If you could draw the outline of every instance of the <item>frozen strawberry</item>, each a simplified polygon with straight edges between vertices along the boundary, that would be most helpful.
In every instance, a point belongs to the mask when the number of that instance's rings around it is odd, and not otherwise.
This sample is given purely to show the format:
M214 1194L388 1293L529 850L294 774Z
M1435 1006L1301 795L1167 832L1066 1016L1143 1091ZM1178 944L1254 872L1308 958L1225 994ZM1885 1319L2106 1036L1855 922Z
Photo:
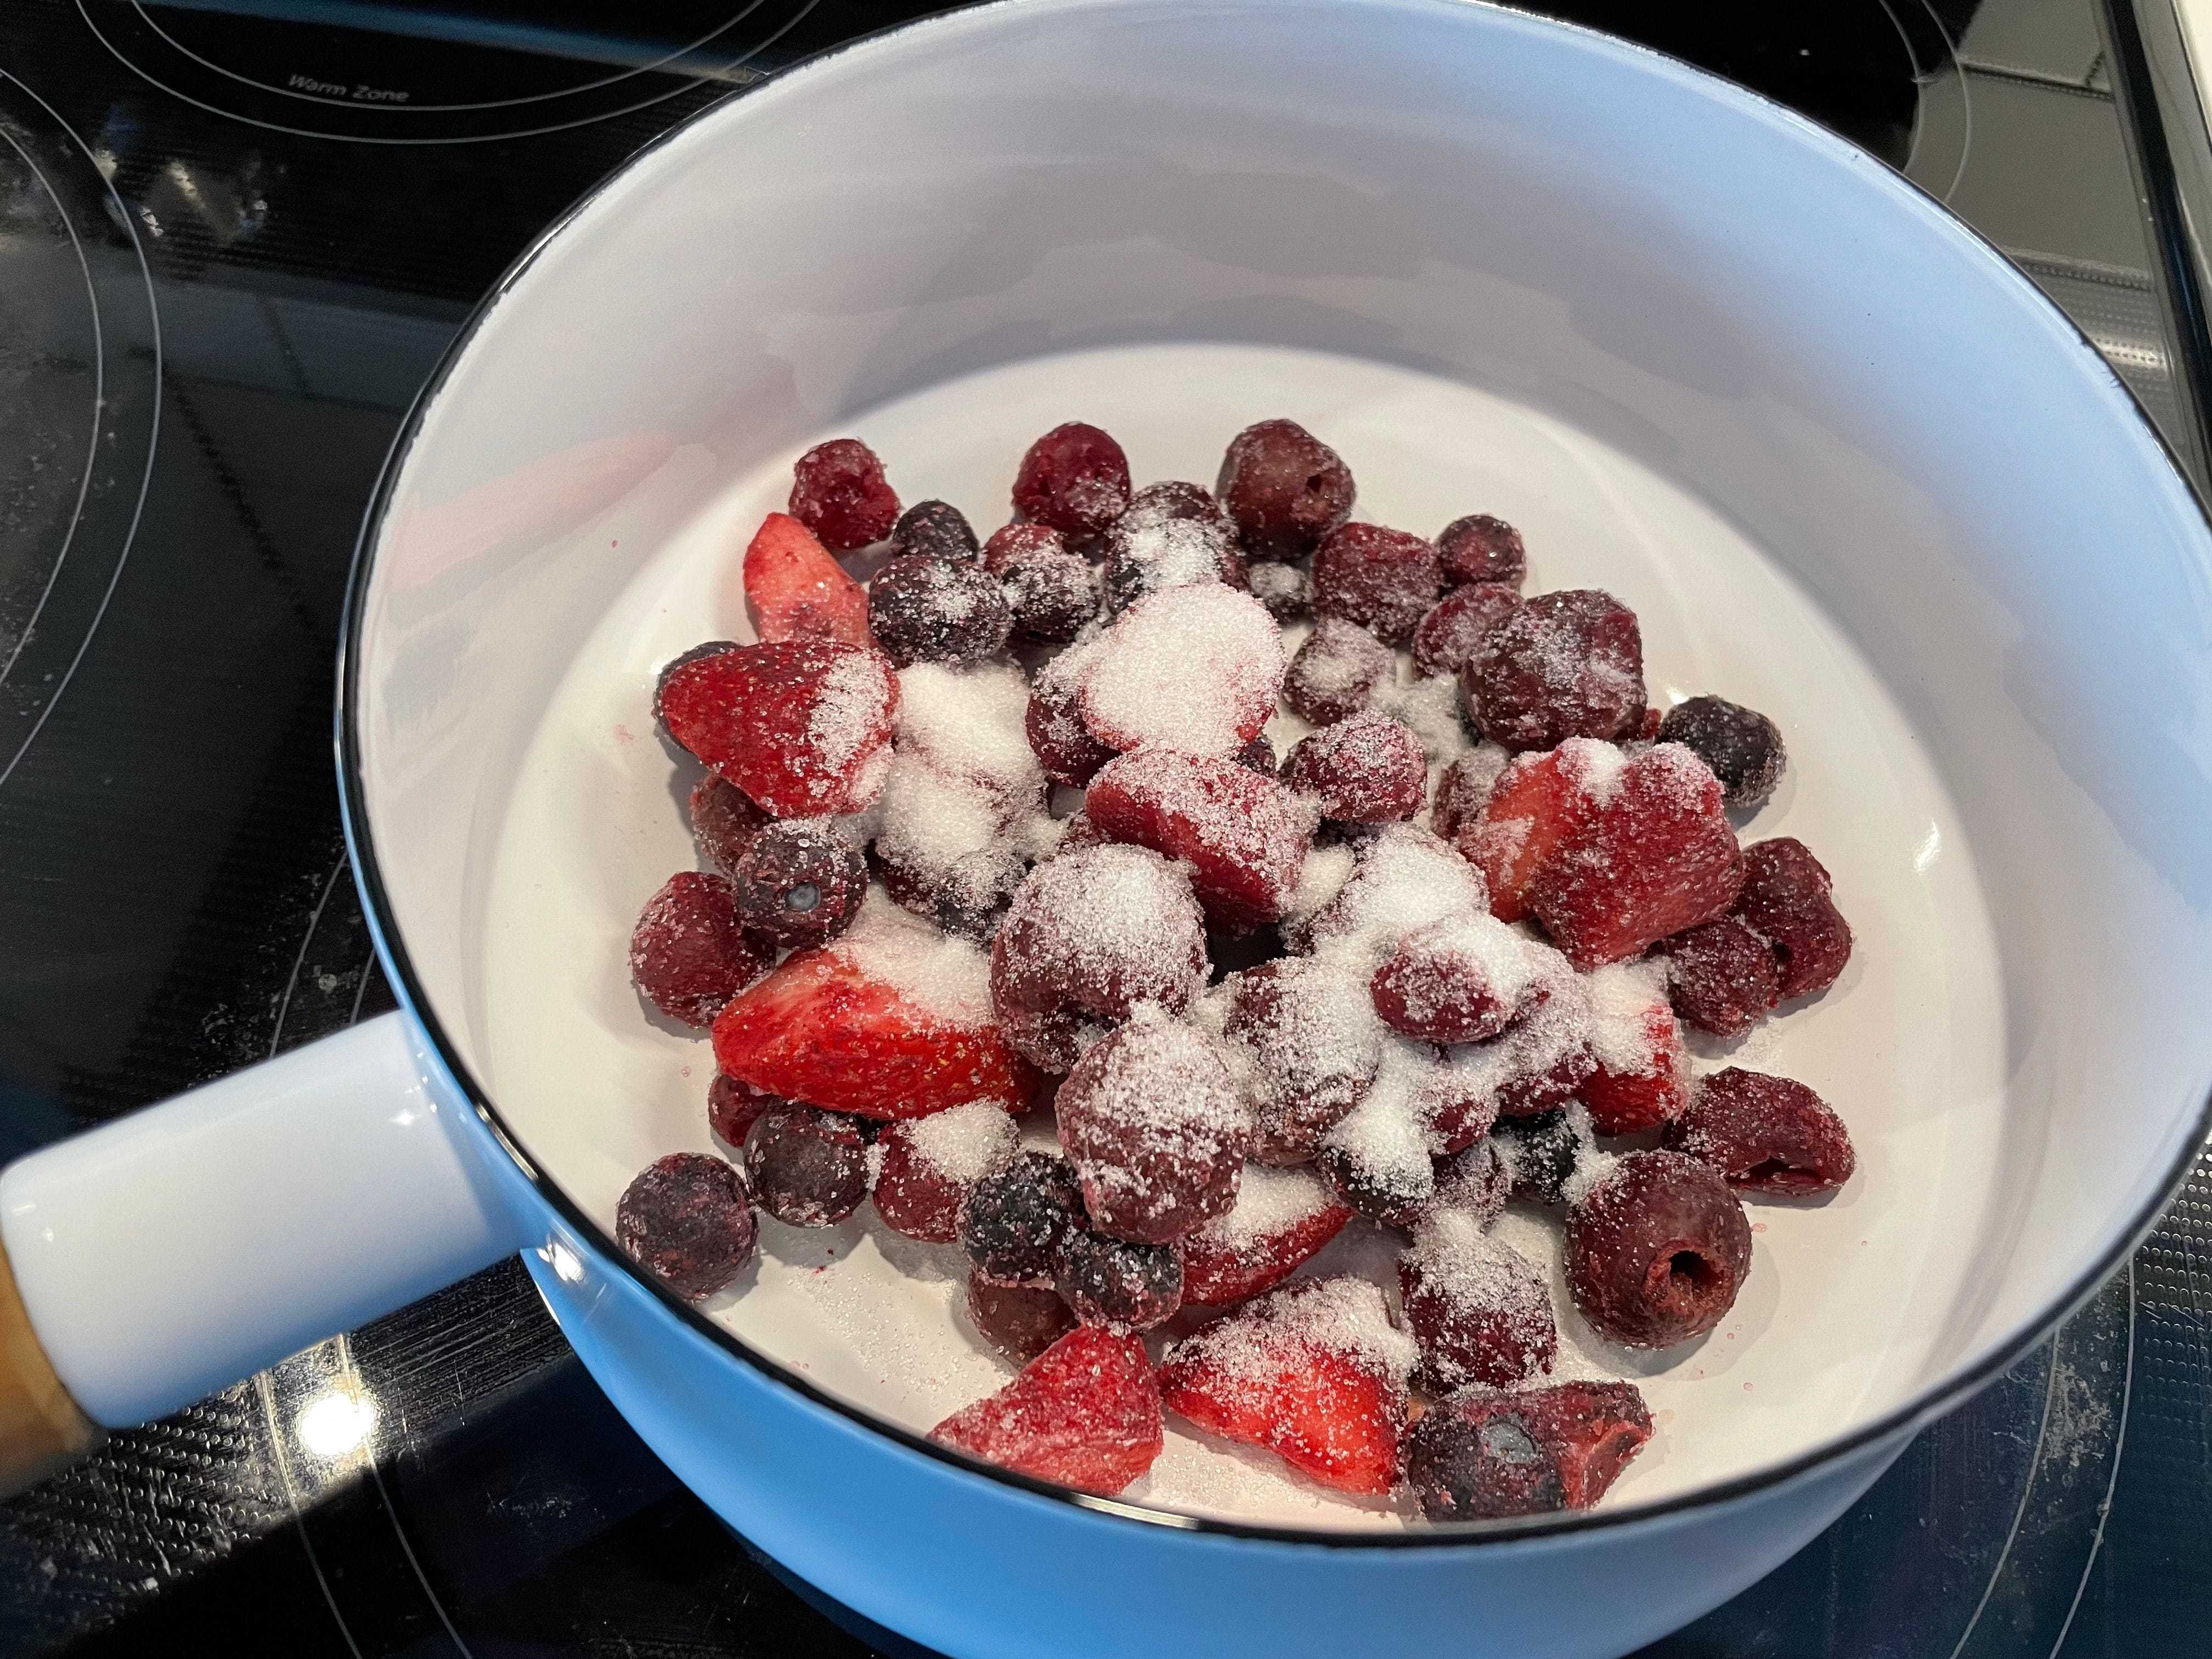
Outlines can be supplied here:
M1364 709L1376 692L1389 684L1395 668L1391 650L1366 629L1345 619L1323 616L1294 655L1285 677L1283 696L1295 711L1314 726L1325 726Z
M690 817L695 841L701 853L723 874L731 875L750 841L773 820L732 784L710 772L695 785L690 795Z
M1785 1000L1813 994L1834 984L1849 959L1852 946L1851 929L1832 901L1830 874L1803 843L1789 836L1754 843L1744 854L1744 882L1735 908L1738 919L1770 945L1781 967L1780 996Z
M1053 1344L997 1393L962 1409L930 1431L933 1440L1034 1478L1102 1495L1116 1493L1148 1470L1164 1444L1161 1399L1141 1338L1115 1334L1099 1327L1081 1327Z
M792 640L725 651L685 665L669 677L660 698L665 718L677 740L768 811L781 817L816 817L860 810L881 790L897 703L897 684L884 659L874 652L826 641Z
M1077 647L1056 657L1040 672L1033 684L1025 719L1026 738L1043 771L1053 782L1080 789L1117 752L1092 737L1082 720L1079 700L1083 676L1090 652Z
M1622 1156L1572 1204L1566 1223L1565 1278L1576 1306L1599 1334L1624 1346L1654 1349L1672 1346L1715 1328L1733 1304L1750 1267L1753 1238L1740 1202L1712 1167L1677 1152L1647 1150Z
M1589 1009L1588 1038L1596 1068L1576 1091L1597 1133L1615 1136L1647 1129L1679 1116L1689 1099L1688 1058L1676 1020L1668 1004L1664 968L1653 962L1604 967L1585 978Z
M877 1139L882 1158L872 1191L876 1207L885 1225L907 1237L933 1243L953 1243L958 1237L961 1206L969 1191L998 1163L1012 1155L1020 1137L1012 1119L1001 1107L988 1102L974 1102L918 1118L903 1120L886 1125Z
M1281 1169L1249 1163L1243 1171L1236 1204L1229 1212L1200 1225L1183 1239L1183 1299L1187 1305L1223 1306L1240 1302L1273 1288L1337 1236L1353 1212L1337 1200L1328 1182L1309 1166Z
M1364 1280L1340 1278L1285 1285L1220 1319L1175 1347L1160 1369L1159 1382L1165 1406L1204 1430L1274 1451L1294 1468L1330 1487L1367 1495L1386 1496L1398 1482L1400 1439L1407 1411L1407 1382L1418 1356L1413 1342L1390 1323L1380 1289Z
M1322 1134L1349 1113L1363 1097L1379 1066L1382 1030L1373 1017L1366 984L1357 970L1334 962L1294 957L1264 963L1236 976L1224 1035L1243 1052L1256 1119L1257 1155L1270 1163L1295 1163L1312 1155Z
M1703 763L1680 744L1660 744L1629 761L1583 826L1547 857L1527 890L1529 908L1577 967L1585 969L1638 954L1656 941L1728 913L1743 880L1743 860L1723 806L1720 785Z
M1669 993L1674 1010L1686 1024L1717 1036L1731 1038L1747 1031L1779 1003L1782 975L1774 953L1759 936L1733 917L1724 917L1674 935L1662 946L1669 968Z
M1439 1043L1477 1042L1492 1039L1550 996L1552 987L1536 949L1526 938L1486 913L1471 910L1406 934L1370 978L1370 989L1376 1010L1385 1024L1403 1035Z
M1410 641L1416 667L1423 675L1455 677L1471 659L1486 631L1519 606L1522 599L1515 588L1504 583L1481 582L1454 588L1423 617Z
M1313 810L1283 786L1230 759L1162 749L1121 756L1097 772L1085 794L1085 812L1093 823L1116 841L1147 847L1168 857L1188 861L1197 897L1210 920L1226 929L1243 929L1278 919L1297 881L1314 826Z
M1353 477L1339 455L1293 421L1279 419L1260 422L1241 432L1228 446L1214 490L1237 524L1244 546L1255 557L1281 560L1300 558L1347 518L1356 494Z
M1508 1392L1470 1384L1431 1407L1407 1438L1406 1474L1426 1517L1433 1521L1492 1519L1594 1506L1650 1437L1653 1423L1638 1392L1631 1383L1566 1382Z
M672 877L647 902L634 931L629 949L629 967L636 988L665 1014L686 1024L702 1029L711 1024L720 1009L766 971L774 953L756 946L744 933L729 880L720 876L685 871Z
M822 639L863 648L871 647L866 591L837 563L813 533L798 520L783 514L770 514L753 537L744 557L744 583L748 613L762 641Z
M1518 921L1528 915L1528 892L1537 874L1561 845L1579 835L1594 816L1600 799L1611 792L1626 759L1614 745L1577 738L1545 754L1518 756L1498 774L1479 816L1459 830L1458 848L1485 876L1493 915L1504 922Z
M652 700L652 711L655 721L665 735L681 744L682 741L670 727L665 701L672 680L695 665L744 648L733 641L708 641L690 647L665 663L659 672Z
M1085 726L1097 740L1124 753L1149 743L1210 755L1233 755L1255 736L1275 710L1286 668L1281 635L1273 618L1251 595L1217 582L1156 592L1128 607L1088 653L1079 697Z
M1832 1190L1848 1181L1856 1166L1855 1152L1847 1130L1836 1113L1810 1087L1792 1080L1731 1066L1703 1079L1682 1117L1668 1126L1664 1144L1713 1167L1739 1191L1796 1196Z
M1073 537L1089 537L1103 532L1127 507L1131 480L1126 457L1119 443L1100 428L1080 422L1068 422L1053 429L1034 442L1024 455L1013 485L1012 503L1018 514Z
M1322 817L1340 823L1375 823L1412 818L1419 809L1426 792L1426 756L1419 736L1404 724L1372 711L1363 711L1314 732L1294 745L1285 766L1284 779L1291 788L1313 797Z
M1464 753L1449 764L1437 780L1431 801L1431 826L1435 834L1448 841L1455 841L1462 830L1478 822L1510 757L1495 745L1483 744Z
M1636 727L1645 708L1641 636L1636 615L1609 595L1595 590L1567 590L1535 596L1486 631L1460 678L1471 709L1485 736L1512 750L1551 749L1571 736L1610 739Z
M1436 602L1442 587L1441 569L1435 544L1409 532L1365 523L1346 523L1332 532L1316 550L1312 572L1313 605L1318 615L1340 617L1365 628L1387 644L1401 645L1411 641L1419 623Z
M1185 872L1145 848L1108 844L1063 854L1036 867L1023 881L992 945L991 980L994 1005L1001 1016L1065 1009L1109 1024L1125 1021L1138 1003L1152 1003L1180 1012L1206 981L1207 963L1203 917Z
M789 511L829 549L842 551L866 546L889 535L899 516L899 499L886 482L882 462L865 443L854 439L839 439L819 445L803 454L794 466L794 482L788 502Z
M1522 535L1513 526L1492 515L1477 514L1455 520L1437 536L1437 542L1444 579L1453 588L1468 584L1498 583L1518 589L1526 577L1526 554Z
M1547 1280L1526 1258L1486 1234L1477 1218L1463 1211L1443 1210L1425 1223L1399 1259L1398 1272L1406 1323L1419 1347L1424 1384L1438 1392L1473 1382L1502 1389L1550 1369L1557 1352L1557 1331Z
M1077 1326L1073 1314L1055 1290L1039 1286L1000 1285L983 1276L979 1270L971 1270L968 1281L966 1304L971 1319L990 1346L1018 1365L1028 1364Z
M1096 1230L1136 1243L1168 1243L1233 1206L1242 1162L1252 1139L1249 1114L1224 1064L1204 1035L1147 1004L1118 1030L1088 1051L1061 1085L1054 1101L1060 1140L1081 1182L1085 1208Z

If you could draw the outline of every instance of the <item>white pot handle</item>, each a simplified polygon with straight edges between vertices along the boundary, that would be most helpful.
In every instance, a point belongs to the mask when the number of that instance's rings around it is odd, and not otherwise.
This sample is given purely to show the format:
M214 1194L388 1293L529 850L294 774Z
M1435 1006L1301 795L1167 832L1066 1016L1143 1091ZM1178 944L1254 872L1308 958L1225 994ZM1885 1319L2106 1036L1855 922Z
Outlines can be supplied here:
M155 1419L337 1332L349 1329L513 1253L521 1234L468 1146L447 1091L433 1079L406 1015L392 1012L21 1158L0 1173L0 1492L35 1480L97 1442L94 1425L118 1428Z

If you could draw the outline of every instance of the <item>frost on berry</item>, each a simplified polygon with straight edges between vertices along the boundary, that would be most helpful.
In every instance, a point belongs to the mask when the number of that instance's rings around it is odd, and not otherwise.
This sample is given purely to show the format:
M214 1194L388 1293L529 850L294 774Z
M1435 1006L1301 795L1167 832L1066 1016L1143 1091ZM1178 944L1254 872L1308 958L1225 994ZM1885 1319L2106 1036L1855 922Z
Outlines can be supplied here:
M1623 1346L1644 1348L1670 1347L1715 1328L1732 1306L1751 1264L1751 1232L1741 1206L1719 1174L1706 1164L1677 1152L1635 1152L1620 1158L1572 1204L1567 1218L1566 1279L1576 1305L1597 1333Z
M1780 999L1781 973L1774 955L1764 940L1731 916L1679 933L1663 944L1669 972L1669 994L1674 1012L1686 1024L1717 1036L1730 1038L1745 1033L1776 1006Z
M1295 711L1314 726L1326 726L1367 708L1373 697L1391 682L1395 663L1389 648L1366 629L1342 618L1323 616L1293 656L1285 678L1283 696Z
M1413 931L1401 939L1372 975L1369 986L1376 1012L1385 1023L1403 1035L1439 1043L1478 1042L1493 1039L1550 996L1557 975L1549 971L1550 952L1480 908L1472 908Z
M1666 712L1656 734L1659 741L1683 744L1704 760L1724 787L1726 804L1732 808L1752 808L1765 803L1779 783L1787 761L1779 727L1765 715L1717 696L1706 696L1689 699Z
M1013 621L1000 581L975 564L912 553L892 559L878 570L868 588L868 623L875 640L894 663L902 667L920 661L957 665L980 662L1004 646Z
M1351 471L1336 453L1293 421L1277 419L1257 423L1237 434L1227 447L1214 491L1236 522L1245 548L1257 558L1286 560L1300 557L1348 517L1356 491Z
M1123 1334L1152 1328L1170 1319L1182 1305L1184 1291L1182 1255L1177 1243L1136 1243L1084 1228L1071 1232L1060 1247L1056 1283L1060 1294L1082 1322Z
M1328 1182L1311 1167L1277 1168L1249 1163L1242 1173L1236 1205L1194 1230L1183 1240L1184 1300L1189 1305L1227 1306L1272 1289L1337 1236L1352 1212L1337 1201Z
M1336 963L1287 957L1261 964L1235 976L1225 1026L1225 1038L1237 1056L1256 1115L1257 1155L1268 1162L1291 1163L1312 1155L1322 1134L1353 1109L1375 1076L1385 1032L1375 1017L1360 975Z
M1120 445L1100 428L1073 422L1054 428L1035 441L1023 456L1013 487L1012 505L1023 517L1046 525L1068 536L1090 537L1104 531L1127 506L1131 488L1127 459Z
M1519 589L1526 576L1526 554L1522 535L1514 526L1492 515L1477 514L1455 520L1437 536L1437 544L1445 581L1453 588L1469 584L1497 583Z
M1847 1129L1831 1107L1810 1087L1793 1080L1730 1066L1701 1079L1685 1113L1668 1127L1664 1144L1714 1168L1733 1188L1747 1192L1796 1196L1834 1190L1850 1179L1856 1159Z
M1388 644L1402 645L1413 640L1417 626L1436 602L1443 583L1436 546L1412 533L1365 523L1347 523L1330 533L1315 552L1311 580L1314 608L1318 615L1341 618L1365 628Z
M1071 1010L1109 1024L1122 1022L1139 1003L1156 1004L1175 1012L1185 1008L1205 980L1207 966L1204 921L1187 874L1152 850L1109 843L1064 854L1036 866L1021 884L992 945L991 984L994 1006L1003 1018L1021 1012Z
M1735 915L1772 948L1781 969L1780 995L1785 1000L1813 994L1833 985L1849 960L1852 947L1852 931L1833 902L1830 874L1802 841L1780 836L1745 848L1743 884L1736 900Z
M891 543L901 555L930 556L954 563L975 561L980 550L976 534L964 514L949 502L933 499L916 503L900 515L890 533Z
M1522 601L1517 590L1504 584L1486 582L1455 587L1426 612L1414 631L1411 642L1415 667L1424 675L1454 677L1473 659L1480 641L1489 629L1518 607Z
M754 1196L763 1208L787 1224L811 1228L830 1226L852 1214L867 1197L869 1175L868 1148L856 1118L807 1106L787 1105L763 1112L747 1132L743 1157Z
M1485 744L1468 750L1449 763L1436 782L1431 800L1430 826L1439 837L1455 842L1462 831L1480 821L1494 787L1511 757L1494 744Z
M1025 718L1026 739L1048 779L1071 787L1082 787L1117 752L1091 735L1082 719L1080 700L1083 678L1093 657L1092 647L1079 645L1062 653L1043 666L1032 685Z
M885 1124L877 1140L882 1154L872 1191L877 1211L886 1225L906 1237L939 1243L957 1241L961 1208L968 1193L993 1169L1015 1153L1019 1134L1012 1117L995 1102L974 1102L923 1116Z
M1635 728L1645 708L1641 635L1635 614L1608 594L1595 590L1565 590L1533 597L1484 632L1460 677L1475 720L1486 737L1515 751L1549 749L1572 737L1610 738Z
M1014 631L1029 639L1048 642L1069 641L1098 613L1099 596L1097 577L1087 562L1061 547L1018 550L1006 555L991 571L999 580ZM1018 526L1042 530L1044 526Z
M794 467L794 481L788 503L789 511L831 550L849 550L866 546L889 535L899 516L898 497L885 481L883 464L866 444L855 439L838 439L814 447L799 458Z
M694 1028L707 1028L723 1006L768 970L771 955L747 939L737 912L731 882L720 876L685 871L672 877L647 902L634 931L629 949L630 974L639 990L665 1014Z
M743 926L783 947L817 945L842 932L858 915L868 881L861 849L842 830L827 820L804 819L772 822L751 839L731 872L735 905Z
M1133 496L1127 507L1105 532L1103 578L1108 603L1117 613L1146 595L1169 588L1217 581L1240 587L1246 582L1246 564L1231 520L1206 493L1194 485L1170 482L1148 486Z
M958 1216L958 1239L978 1275L1001 1285L1049 1287L1054 1284L1060 1244L1081 1221L1082 1194L1073 1171L1063 1159L1037 1152L1025 1152L995 1164L967 1190Z
M702 854L724 875L732 874L741 854L757 834L772 819L733 785L710 772L696 783L689 797L690 816L695 842Z
M1423 1375L1431 1387L1441 1392L1471 1382L1503 1389L1549 1370L1557 1353L1557 1332L1546 1278L1527 1259L1486 1233L1473 1215L1446 1209L1424 1223L1399 1259L1399 1279L1407 1326L1420 1347Z
M617 1206L617 1238L623 1249L678 1297L699 1301L729 1285L750 1261L756 1249L757 1228L749 1198L736 1170L719 1158L695 1152L678 1152L659 1158L632 1180Z
M1248 566L1245 586L1279 623L1286 623L1311 615L1311 594L1310 579L1298 566L1274 562L1259 562Z
M1189 864L1196 896L1211 921L1226 930L1243 931L1279 918L1299 878L1315 824L1313 807L1276 781L1230 758L1161 748L1121 756L1097 772L1086 792L1085 814L1097 829L1116 840L1144 846Z
M1427 761L1419 738L1404 724L1372 711L1361 711L1312 732L1294 745L1285 767L1285 781L1293 789L1314 797L1322 817L1339 822L1376 823L1412 818L1419 809L1426 790Z

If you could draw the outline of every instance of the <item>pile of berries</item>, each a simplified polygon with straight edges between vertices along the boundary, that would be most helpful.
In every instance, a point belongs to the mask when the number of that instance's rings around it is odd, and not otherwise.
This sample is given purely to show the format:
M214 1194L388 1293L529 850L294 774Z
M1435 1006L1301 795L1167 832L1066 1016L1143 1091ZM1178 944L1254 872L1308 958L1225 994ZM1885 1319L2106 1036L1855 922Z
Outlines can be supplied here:
M1355 483L1342 458L1293 422L1269 420L1231 441L1215 485L1133 483L1121 447L1094 426L1058 427L1021 458L1007 524L984 538L947 501L902 507L874 453L850 438L813 448L744 556L756 644L703 644L668 665L654 695L661 729L706 769L690 800L701 861L649 898L630 945L634 981L662 1016L713 1035L708 1122L725 1154L675 1153L642 1172L620 1200L619 1241L673 1293L696 1300L732 1286L757 1249L757 1209L792 1227L830 1226L872 1203L883 1226L965 1253L974 1326L1020 1373L938 1427L940 1442L1042 1479L1115 1493L1151 1468L1170 1412L1348 1493L1410 1493L1430 1519L1494 1517L1595 1504L1651 1434L1651 1416L1630 1383L1565 1379L1550 1276L1492 1227L1509 1200L1558 1215L1566 1297L1595 1337L1631 1349L1666 1350L1714 1330L1752 1267L1744 1195L1826 1193L1850 1177L1853 1147L1838 1115L1802 1083L1733 1068L1692 1079L1683 1027L1729 1037L1838 981L1852 943L1820 861L1789 837L1740 845L1731 817L1767 800L1786 765L1775 722L1714 696L1649 707L1638 617L1602 591L1523 594L1528 558L1512 526L1474 514L1427 538L1351 519ZM1354 1220L1405 1235L1389 1285L1307 1266ZM891 555L863 586L832 556L888 540Z

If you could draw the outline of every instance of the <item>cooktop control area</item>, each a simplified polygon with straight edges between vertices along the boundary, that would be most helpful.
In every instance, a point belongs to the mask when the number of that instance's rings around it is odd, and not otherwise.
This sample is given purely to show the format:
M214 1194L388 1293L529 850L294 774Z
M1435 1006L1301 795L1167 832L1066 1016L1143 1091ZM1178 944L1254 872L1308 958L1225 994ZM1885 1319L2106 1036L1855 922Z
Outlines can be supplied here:
M860 0L12 0L0 9L0 1157L10 1157L390 1007L345 861L330 756L334 641L355 535L386 448L413 397L476 301L562 207L667 126L817 51L934 8ZM300 1656L911 1655L750 1550L677 1484L600 1395L510 1262L142 1431L0 1510L0 1648L15 1654L138 1653L160 1647ZM2130 1267L1997 1385L1925 1433L1855 1511L1781 1571L1650 1654L1956 1659L2166 1656L2199 1647L2212 1583L2212 1167L2205 1169ZM2188 470L2203 478L2206 342L2183 204L2205 134L2167 0L1570 0L1532 9L1634 38L1742 82L1836 129L1954 208L2061 303L2135 391Z

